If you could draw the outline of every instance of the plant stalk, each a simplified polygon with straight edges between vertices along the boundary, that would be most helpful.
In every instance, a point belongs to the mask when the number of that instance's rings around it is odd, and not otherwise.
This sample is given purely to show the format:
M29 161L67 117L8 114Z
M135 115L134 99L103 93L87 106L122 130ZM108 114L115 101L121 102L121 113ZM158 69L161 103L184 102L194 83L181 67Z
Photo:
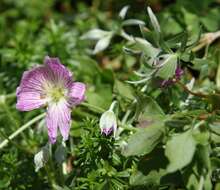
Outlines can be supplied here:
M42 114L41 114L37 116L22 126L8 137L8 139L6 139L0 143L0 149L1 149L7 145L10 141L11 140L13 139L26 129L33 124L44 117L45 115L45 113L44 113Z

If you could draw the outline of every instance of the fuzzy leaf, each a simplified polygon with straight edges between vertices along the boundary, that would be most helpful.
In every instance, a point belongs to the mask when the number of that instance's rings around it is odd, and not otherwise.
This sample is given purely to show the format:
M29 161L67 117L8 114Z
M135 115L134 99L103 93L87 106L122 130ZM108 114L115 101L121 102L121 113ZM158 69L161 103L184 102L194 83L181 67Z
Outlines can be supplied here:
M108 47L112 37L112 34L113 33L109 34L100 39L97 43L94 49L93 54L95 54L100 52L104 50Z
M44 166L47 162L49 159L49 146L48 144L46 145L36 154L35 153L34 159L35 167L35 171L38 172L38 170Z
M134 99L133 92L132 88L128 85L118 80L115 80L115 84L114 86L116 91L122 96L131 100Z
M125 20L122 24L123 26L136 25L145 25L144 21L143 21L136 19L129 19Z
M171 139L167 142L165 150L165 154L169 160L170 163L169 164L167 168L167 171L170 172L174 172L181 169L189 164L192 160L196 147L196 142L195 142L191 132L189 129L189 131L179 134L173 135Z
M99 40L103 38L110 33L110 32L99 29L93 29L89 31L80 37L82 38L80 39L86 40L84 39L95 40Z
M160 31L160 26L156 17L150 7L147 8L147 9L149 17L150 17L150 20L153 27L156 32L160 33L161 29Z
M153 45L146 40L142 38L137 38L139 37L135 38L135 41L140 50L144 53L145 56L154 57L155 57L159 54L160 50L154 47L153 46Z
M161 175L161 172L156 172L158 171L155 170L151 171L148 175L144 175L142 172L138 171L137 171L131 175L129 182L132 186L143 185L155 185L159 184Z
M157 76L161 77L163 79L167 80L175 75L175 73L177 66L177 56L176 54L172 54L168 56L166 60L162 63L163 65L159 70L157 73Z
M66 147L62 144L58 146L55 152L55 158L58 164L59 163L60 164L65 161L66 155Z
M126 15L128 10L130 7L129 5L125 6L124 6L119 13L119 17L122 19L124 19Z
M141 129L143 128L139 129L138 130L135 134L131 135L129 139L128 138L128 143L124 148L122 152L124 156L128 156L141 155L147 154L151 152L154 148L160 141L162 133L161 126L162 128L161 124L157 123L157 124L146 127L148 128Z

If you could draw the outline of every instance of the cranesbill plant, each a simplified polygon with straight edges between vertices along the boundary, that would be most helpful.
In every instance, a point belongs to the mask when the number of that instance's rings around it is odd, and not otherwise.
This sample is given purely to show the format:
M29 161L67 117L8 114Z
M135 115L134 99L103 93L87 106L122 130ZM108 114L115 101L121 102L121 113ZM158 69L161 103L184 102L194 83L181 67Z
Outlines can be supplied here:
M48 133L50 141L52 144L56 142L57 132L58 127L64 140L68 139L71 121L71 108L81 103L84 99L85 88L86 90L85 84L78 82L74 82L72 78L72 73L66 68L60 62L58 58L51 58L46 56L44 62L46 63L42 66L37 67L29 71L24 72L20 85L17 89L17 102L16 106L18 110L24 111L28 111L42 107L47 106L46 124L48 129Z

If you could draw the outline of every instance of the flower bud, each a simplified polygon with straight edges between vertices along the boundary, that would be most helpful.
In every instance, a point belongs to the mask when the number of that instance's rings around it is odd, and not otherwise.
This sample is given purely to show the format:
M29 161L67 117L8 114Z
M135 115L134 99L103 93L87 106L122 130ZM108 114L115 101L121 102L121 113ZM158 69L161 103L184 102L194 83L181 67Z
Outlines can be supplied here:
M113 111L109 110L105 112L104 112L101 117L100 120L99 124L100 126L101 131L102 135L103 133L107 136L113 132L115 138L117 127L117 122L116 117Z

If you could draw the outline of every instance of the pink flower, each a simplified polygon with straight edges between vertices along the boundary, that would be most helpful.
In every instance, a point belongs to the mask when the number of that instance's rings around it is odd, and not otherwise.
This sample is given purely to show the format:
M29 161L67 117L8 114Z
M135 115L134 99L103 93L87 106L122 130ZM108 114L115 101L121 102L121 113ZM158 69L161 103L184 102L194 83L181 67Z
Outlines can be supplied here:
M22 78L20 85L17 89L16 96L17 94L17 100L16 109L23 111L28 111L36 109L45 106L47 106L46 124L47 126L49 138L51 143L56 143L57 131L58 128L64 140L68 139L71 122L71 108L81 103L84 99L85 89L86 89L85 84L78 82L73 81L71 72L61 64L59 58L51 58L46 56L44 61L44 65L32 69L32 70L24 72Z

